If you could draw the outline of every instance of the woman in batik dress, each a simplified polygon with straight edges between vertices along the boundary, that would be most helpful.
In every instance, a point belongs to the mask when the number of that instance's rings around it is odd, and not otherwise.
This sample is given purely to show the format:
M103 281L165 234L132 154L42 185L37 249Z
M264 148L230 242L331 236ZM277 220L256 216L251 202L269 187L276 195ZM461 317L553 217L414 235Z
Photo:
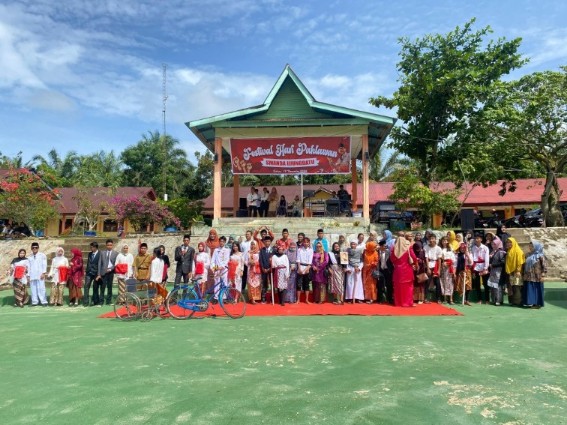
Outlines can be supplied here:
M337 304L341 305L344 304L344 269L342 265L340 256L341 252L340 245L337 241L332 246L331 253L329 253L329 271L330 273L329 278L330 290L334 297L333 304Z
M312 268L312 273L313 293L314 301L318 304L324 303L326 296L326 291L327 279L326 270L329 259L328 255L325 251L321 242L316 242L316 249L313 255Z
M70 263L70 275L68 280L69 298L69 306L78 306L79 302L81 301L83 296L82 291L84 272L82 252L79 248L72 248L71 252L73 256Z
M27 276L30 266L29 261L26 257L26 250L21 248L18 252L18 256L12 260L10 267L10 272L13 279L13 286L15 302L14 307L18 307L23 308L25 304L27 304L29 298L27 294Z
M248 298L249 302L253 304L261 300L261 273L259 259L259 248L256 241L251 241L250 248L246 255L245 262L248 268L247 282Z
M52 284L49 302L52 305L62 306L64 289L66 285L69 268L69 262L64 255L64 250L61 246L56 249L56 256L52 259L51 268L48 277L52 280Z

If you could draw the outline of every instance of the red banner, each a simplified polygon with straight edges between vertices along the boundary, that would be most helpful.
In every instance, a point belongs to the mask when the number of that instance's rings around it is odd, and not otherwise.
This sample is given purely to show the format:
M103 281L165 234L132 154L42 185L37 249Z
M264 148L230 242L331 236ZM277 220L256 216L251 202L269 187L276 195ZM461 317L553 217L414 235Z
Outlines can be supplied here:
M241 139L231 139L230 145L233 174L262 174L266 175L297 174L348 174L351 170L351 145L349 136L332 136L326 137L267 138Z

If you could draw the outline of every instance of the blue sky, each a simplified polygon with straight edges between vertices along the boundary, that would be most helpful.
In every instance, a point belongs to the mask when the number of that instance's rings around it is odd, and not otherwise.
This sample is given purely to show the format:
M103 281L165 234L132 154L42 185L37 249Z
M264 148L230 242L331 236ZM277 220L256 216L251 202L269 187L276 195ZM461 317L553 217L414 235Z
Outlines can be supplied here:
M71 150L84 154L102 150L118 152L135 143L149 130L162 130L162 64L167 63L167 133L178 139L190 157L205 149L185 126L186 122L262 103L285 65L289 63L317 100L334 104L394 116L392 112L374 108L368 104L368 97L392 94L397 87L398 36L419 37L428 33L445 33L475 17L477 30L489 24L494 30L493 37L523 38L521 52L532 61L513 74L513 78L539 70L557 70L560 65L567 65L567 2L556 0L395 1L369 0L184 0L143 1L139 0L0 0L0 152L12 157L22 150L25 160L55 148L61 153Z

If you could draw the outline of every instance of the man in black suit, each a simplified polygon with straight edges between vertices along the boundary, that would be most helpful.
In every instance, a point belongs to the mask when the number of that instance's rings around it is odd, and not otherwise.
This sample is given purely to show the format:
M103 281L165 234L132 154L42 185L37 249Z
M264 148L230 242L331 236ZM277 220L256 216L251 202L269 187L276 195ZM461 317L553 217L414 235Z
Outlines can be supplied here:
M193 265L195 254L195 250L189 246L190 240L190 235L184 235L183 240L183 244L175 248L175 261L177 262L176 269L176 273L174 283L174 288L179 287L182 277L183 279L183 283L187 284L189 280L192 276L193 269Z
M94 291L100 290L98 306L102 306L104 299L104 293L106 288L106 305L112 305L112 287L114 276L114 271L116 260L118 253L117 251L113 250L113 240L109 238L106 242L106 250L100 253L100 256L98 266L98 275L94 287Z
M378 251L379 259L377 269L379 273L378 284L378 303L386 302L389 304L393 304L393 286L392 282L393 270L393 265L390 259L390 252L387 247L385 239L378 242L379 247Z
M271 271L271 258L273 254L271 247L272 238L270 236L266 236L262 239L264 246L260 251L259 256L259 260L261 271L261 301L264 305L266 302L266 294L268 286L269 278Z
M100 253L98 249L98 242L91 242L90 247L91 251L88 256L86 268L85 273L85 279L83 301L83 306L87 308L90 304L90 299L89 295L92 282L96 282L98 274L98 265L100 257ZM98 288L97 286L97 290L93 292L92 300L94 305L99 304Z

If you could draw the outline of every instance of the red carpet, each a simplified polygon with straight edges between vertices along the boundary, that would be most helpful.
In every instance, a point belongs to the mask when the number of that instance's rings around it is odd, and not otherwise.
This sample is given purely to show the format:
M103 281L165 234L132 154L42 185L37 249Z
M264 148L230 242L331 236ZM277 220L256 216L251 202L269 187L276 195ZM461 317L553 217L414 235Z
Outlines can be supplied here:
M435 303L418 305L406 308L387 305L375 304L353 304L335 305L331 303L317 304L286 304L285 306L259 303L255 305L247 304L245 316L299 316L322 315L352 315L375 316L458 316L463 314L458 311L440 304ZM211 305L205 313L198 312L192 317L215 316L226 316L219 305ZM101 318L115 318L114 311L97 316Z

